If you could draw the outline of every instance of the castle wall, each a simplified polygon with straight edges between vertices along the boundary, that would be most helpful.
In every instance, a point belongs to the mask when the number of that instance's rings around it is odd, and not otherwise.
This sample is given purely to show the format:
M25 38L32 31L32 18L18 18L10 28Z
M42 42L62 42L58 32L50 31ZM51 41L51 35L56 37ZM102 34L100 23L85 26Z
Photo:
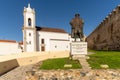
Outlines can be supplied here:
M100 50L120 50L120 6L118 6L104 19L92 33L87 37L88 47L89 49Z

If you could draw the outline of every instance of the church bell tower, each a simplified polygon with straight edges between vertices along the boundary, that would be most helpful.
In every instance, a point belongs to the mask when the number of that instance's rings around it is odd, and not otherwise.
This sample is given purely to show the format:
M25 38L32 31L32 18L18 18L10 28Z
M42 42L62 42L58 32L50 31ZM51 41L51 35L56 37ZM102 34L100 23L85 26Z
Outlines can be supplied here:
M35 24L36 26L35 21L35 10L30 7L30 5L29 3L27 9L25 6L24 9L23 13L24 19L23 30L22 28L23 32L23 47L24 45L23 49L24 47L24 52L35 52L36 50L36 29Z

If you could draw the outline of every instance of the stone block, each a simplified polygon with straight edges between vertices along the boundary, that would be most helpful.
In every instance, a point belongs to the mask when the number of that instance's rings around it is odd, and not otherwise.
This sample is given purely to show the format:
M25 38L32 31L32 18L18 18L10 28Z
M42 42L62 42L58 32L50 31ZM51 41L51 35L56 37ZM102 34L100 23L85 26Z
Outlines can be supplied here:
M104 65L100 65L100 67L106 69L110 67L106 64L102 64Z
M72 64L65 64L64 67L69 68L67 67L71 68L72 66Z

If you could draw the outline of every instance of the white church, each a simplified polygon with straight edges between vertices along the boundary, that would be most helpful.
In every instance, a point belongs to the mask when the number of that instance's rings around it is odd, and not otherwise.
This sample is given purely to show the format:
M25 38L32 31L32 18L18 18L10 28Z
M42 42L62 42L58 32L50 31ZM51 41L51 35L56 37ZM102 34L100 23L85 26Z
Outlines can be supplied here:
M47 51L45 52L54 51L70 51L70 43L75 40L71 38L71 37L65 30L56 28L42 27L36 26L35 11L35 10L30 7L30 4L28 4L28 8L24 7L23 16L23 25L22 30L23 34L23 38L22 42L17 42L13 40L0 40L0 55L13 54L24 52L40 52Z
M13 40L0 40L0 55L14 54L24 52L37 52L48 51L46 52L51 51L70 51L70 46L71 38L69 34L65 31L62 29L55 28L43 27L36 26L35 11L35 10L30 7L30 4L28 4L28 8L24 7L23 16L23 25L22 29L23 35L23 41L21 42L17 42Z
M55 28L43 27L36 26L35 11L35 10L30 7L30 5L29 3L27 9L25 6L24 9L23 14L24 18L24 22L22 30L23 32L23 51L26 52L32 52L41 51L39 52L44 51L67 51L65 50L69 51L70 49L70 42L71 38L67 32L66 32L62 29Z

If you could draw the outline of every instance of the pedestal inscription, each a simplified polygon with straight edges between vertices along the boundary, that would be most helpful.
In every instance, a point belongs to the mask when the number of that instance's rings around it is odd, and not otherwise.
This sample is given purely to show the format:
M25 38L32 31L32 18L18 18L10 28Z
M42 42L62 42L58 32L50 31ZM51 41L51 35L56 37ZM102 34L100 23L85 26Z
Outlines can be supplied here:
M71 55L86 55L87 53L87 42L72 42L71 45Z

